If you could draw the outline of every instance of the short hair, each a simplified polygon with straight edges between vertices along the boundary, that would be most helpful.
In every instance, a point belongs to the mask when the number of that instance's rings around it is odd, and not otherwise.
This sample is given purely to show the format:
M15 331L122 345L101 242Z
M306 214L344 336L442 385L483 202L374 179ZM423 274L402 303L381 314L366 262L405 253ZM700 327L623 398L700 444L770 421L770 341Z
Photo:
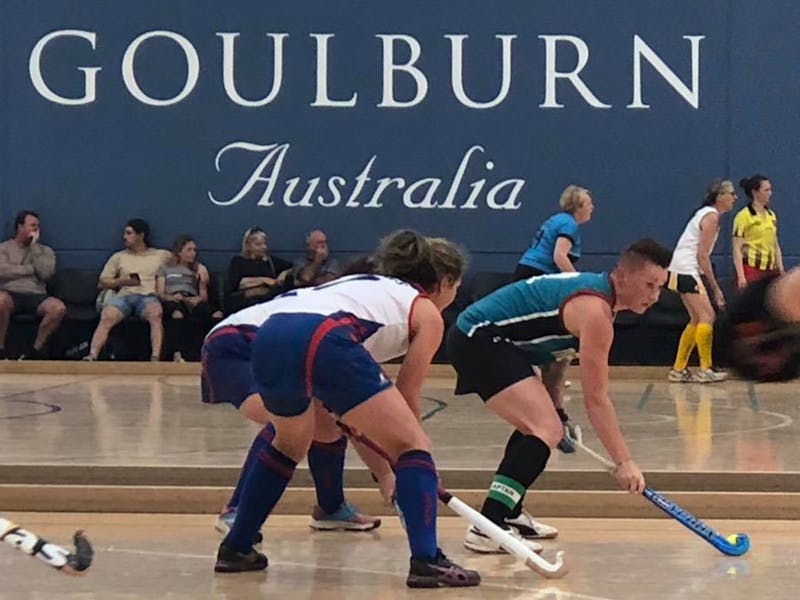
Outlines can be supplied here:
M635 267L644 263L650 263L663 268L668 268L672 258L672 250L658 243L654 240L650 238L644 238L635 242L626 248L621 255L619 261L620 265Z
M568 185L563 191L560 197L559 204L562 210L569 213L573 213L579 209L584 204L581 197L584 193L590 197L591 197L591 191L585 188L575 185Z
M247 243L250 237L258 234L262 235L266 238L266 232L262 228L258 227L253 227L245 230L241 242L240 256L247 258Z
M37 219L40 219L39 214L34 211L30 210L23 210L18 212L14 220L14 226L15 234L19 227L23 226L27 217L31 216Z
M143 235L143 240L146 246L150 247L150 227L148 223L144 220L139 218L134 218L127 221L126 227L132 228L135 233Z
M769 181L769 178L760 174L756 174L749 178L744 178L740 180L739 184L749 199L753 201L753 191L760 189L761 185L763 181Z
M715 179L709 186L706 191L703 206L713 206L716 202L718 196L726 191L726 188L730 188L733 193L735 191L735 187L732 181L726 180Z

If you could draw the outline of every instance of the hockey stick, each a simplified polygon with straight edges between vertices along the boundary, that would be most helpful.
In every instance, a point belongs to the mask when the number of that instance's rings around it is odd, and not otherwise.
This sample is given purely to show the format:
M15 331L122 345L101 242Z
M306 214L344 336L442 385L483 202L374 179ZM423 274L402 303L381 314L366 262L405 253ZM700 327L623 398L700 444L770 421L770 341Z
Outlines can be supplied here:
M20 527L16 524L0 516L0 539L29 555L36 556L50 566L64 573L72 575L82 575L90 567L94 554L94 550L82 531L76 531L73 537L75 548L74 552L55 544L51 543Z
M744 554L749 550L750 544L749 537L744 533L731 534L727 538L695 516L653 489L646 487L643 493L644 497L668 515L705 540L725 555L732 556L739 556ZM612 474L616 467L611 461L584 445L582 441L582 433L579 426L575 426L573 442L580 448L606 467Z
M563 577L567 572L567 568L564 562L564 551L558 551L554 563L550 562L533 551L523 543L510 535L504 530L439 485L437 492L440 501L477 528L484 534L507 550L511 555L523 561L528 568L549 579ZM337 421L338 426L349 436L366 446L386 460L391 463L391 460L384 450L371 440L362 434L355 432L342 422Z

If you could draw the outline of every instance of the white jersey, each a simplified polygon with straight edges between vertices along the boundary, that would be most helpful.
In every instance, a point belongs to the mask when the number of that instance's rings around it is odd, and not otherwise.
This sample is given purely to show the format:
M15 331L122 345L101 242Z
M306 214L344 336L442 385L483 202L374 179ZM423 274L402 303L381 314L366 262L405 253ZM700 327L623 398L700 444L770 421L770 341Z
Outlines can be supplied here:
M718 214L718 210L711 206L704 206L697 210L687 224L675 247L669 269L670 272L687 275L699 275L701 272L698 262L697 256L701 232L700 223L705 216L713 212ZM718 231L715 234L713 246L716 242Z
M408 350L410 321L414 303L423 294L412 285L394 278L376 275L352 275L312 288L303 288L286 293L269 301L248 307L231 315L215 326L208 335L222 327L247 325L260 327L271 315L293 313L307 313L325 316L343 312L351 314L362 321L377 324L378 330L362 344L377 362L383 362L404 355Z

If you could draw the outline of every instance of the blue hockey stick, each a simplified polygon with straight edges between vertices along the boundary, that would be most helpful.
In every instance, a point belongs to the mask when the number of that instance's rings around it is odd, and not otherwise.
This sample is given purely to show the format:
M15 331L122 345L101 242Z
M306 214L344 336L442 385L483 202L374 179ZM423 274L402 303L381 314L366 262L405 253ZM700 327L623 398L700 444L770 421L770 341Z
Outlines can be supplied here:
M724 554L731 556L739 556L744 554L749 550L750 544L749 537L744 533L733 534L726 537L689 512L656 491L646 486L643 496L668 515L695 533ZM616 467L612 462L583 444L582 439L582 433L579 426L575 426L574 437L570 436L574 443L613 472Z

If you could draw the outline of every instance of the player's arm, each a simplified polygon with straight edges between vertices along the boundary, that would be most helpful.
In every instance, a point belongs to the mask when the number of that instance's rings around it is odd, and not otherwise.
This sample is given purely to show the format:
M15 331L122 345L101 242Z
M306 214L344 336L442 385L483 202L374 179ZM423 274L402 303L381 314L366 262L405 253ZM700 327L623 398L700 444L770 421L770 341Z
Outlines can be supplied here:
M414 302L410 322L410 342L408 350L401 366L396 382L396 386L412 409L418 420L421 418L420 411L420 400L423 383L433 357L441 343L444 330L444 324L441 314L432 301L425 297L420 297Z
M573 243L571 239L562 235L557 238L553 254L553 260L561 272L574 272L575 268L569 258L569 251L573 248Z
M719 217L718 213L714 212L705 215L700 222L700 236L697 253L697 260L701 271L705 276L711 285L711 289L718 306L724 307L724 297L721 289L715 277L710 259L716 236L718 231Z
M581 378L585 404L588 416L600 440L617 466L616 475L622 487L632 492L641 492L644 488L644 479L633 459L621 432L614 407L609 398L608 386L609 374L608 359L613 337L613 330L611 309L604 300L595 296L586 295L577 297L569 301L563 311L564 324L569 331L579 337L580 365Z

